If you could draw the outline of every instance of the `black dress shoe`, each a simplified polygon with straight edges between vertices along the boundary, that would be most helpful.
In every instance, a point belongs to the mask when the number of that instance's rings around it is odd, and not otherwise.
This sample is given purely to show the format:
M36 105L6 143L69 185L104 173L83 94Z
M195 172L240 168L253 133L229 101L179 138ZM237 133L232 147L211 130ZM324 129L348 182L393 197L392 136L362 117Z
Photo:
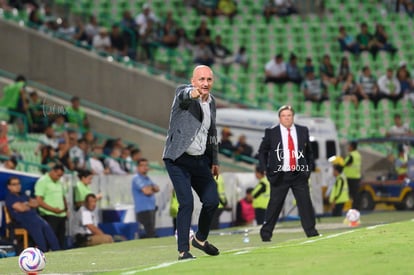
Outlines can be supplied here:
M196 257L192 255L192 254L188 252L184 252L183 255L178 257L178 260L185 260L192 259L196 259Z
M319 234L316 230L316 232L312 232L312 233L307 235L308 238L321 236L323 235Z
M206 241L205 241L204 245L199 244L194 237L192 240L192 246L199 249L203 251L207 254L213 256L219 255L219 250L214 246Z
M265 242L271 242L271 239L269 238L262 238L262 241Z

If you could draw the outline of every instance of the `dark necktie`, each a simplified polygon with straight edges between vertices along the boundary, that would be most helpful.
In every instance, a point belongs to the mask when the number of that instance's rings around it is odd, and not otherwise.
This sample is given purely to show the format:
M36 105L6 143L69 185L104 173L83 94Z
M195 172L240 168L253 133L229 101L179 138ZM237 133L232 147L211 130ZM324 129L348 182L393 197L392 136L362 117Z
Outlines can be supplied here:
M287 128L288 132L288 147L290 160L289 164L291 172L292 171L294 171L296 166L295 150L294 145L293 139L291 135L291 129L289 128Z

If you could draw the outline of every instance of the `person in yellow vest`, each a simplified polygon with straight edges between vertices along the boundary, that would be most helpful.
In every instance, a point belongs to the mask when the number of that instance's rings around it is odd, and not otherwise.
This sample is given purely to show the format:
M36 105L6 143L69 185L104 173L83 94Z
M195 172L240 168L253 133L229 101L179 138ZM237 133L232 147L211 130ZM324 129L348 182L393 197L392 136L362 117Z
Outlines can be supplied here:
M345 159L345 163L343 172L347 179L348 183L349 191L349 195L352 200L352 208L357 209L359 208L357 204L358 204L358 193L361 177L361 172L362 160L361 155L357 149L358 145L356 141L352 141L348 144L348 148L349 154Z
M332 162L333 166L333 175L336 177L335 182L330 192L329 197L329 203L331 204L332 212L332 216L342 216L342 212L345 204L349 199L348 183L346 178L343 172L344 166L343 168L344 163L343 158L338 157Z
M80 106L80 101L79 97L75 96L70 100L72 105L66 108L67 118L68 121L70 125L76 127L79 131L83 133L88 129L89 129L89 122L86 113Z
M268 180L263 171L260 170L259 167L256 167L255 174L256 177L259 181L257 185L254 188L252 192L253 200L253 207L255 211L255 217L257 225L262 225L264 221L265 215L265 214L270 197L270 184Z
M399 145L398 148L398 157L395 159L394 164L395 169L397 174L397 179L400 180L404 179L407 175L407 171L408 157L406 153L405 152L403 145Z
M215 178L216 183L217 185L217 189L219 197L219 205L217 209L214 214L211 224L210 228L213 229L219 229L219 224L220 224L219 220L221 215L224 210L228 210L228 203L225 191L224 179L220 173L217 178Z
M172 196L170 202L170 216L172 217L173 221L173 232L175 233L177 227L176 226L176 220L178 212L179 204L176 195L175 190L172 191Z

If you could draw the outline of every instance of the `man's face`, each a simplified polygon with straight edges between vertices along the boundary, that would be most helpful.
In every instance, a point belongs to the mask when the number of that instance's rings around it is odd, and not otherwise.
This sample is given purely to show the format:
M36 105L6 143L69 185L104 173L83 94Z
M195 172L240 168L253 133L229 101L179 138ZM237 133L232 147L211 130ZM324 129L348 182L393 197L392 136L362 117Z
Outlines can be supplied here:
M213 73L209 67L207 66L199 66L194 69L193 76L191 80L193 86L201 92L201 97L209 95L211 89L213 85L214 80L213 77Z
M63 170L58 169L56 170L51 170L49 174L50 178L55 182L56 182L63 176L64 172Z
M92 211L95 210L97 202L97 199L92 197L89 197L87 201L85 202L85 206L88 210Z
M284 110L280 112L279 116L280 124L282 124L284 127L289 128L293 125L294 119L293 111L291 110Z
M17 179L13 179L7 186L8 189L10 193L16 194L20 192L21 190L21 185L19 180Z
M91 184L93 176L94 175L90 175L86 177L83 177L81 180L82 182L87 184Z

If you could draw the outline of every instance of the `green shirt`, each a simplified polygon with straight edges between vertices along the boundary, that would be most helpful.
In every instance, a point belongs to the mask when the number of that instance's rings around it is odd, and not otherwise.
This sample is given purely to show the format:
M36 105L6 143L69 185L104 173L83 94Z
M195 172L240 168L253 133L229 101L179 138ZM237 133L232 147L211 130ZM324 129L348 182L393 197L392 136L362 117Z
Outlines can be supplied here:
M68 122L72 124L77 125L80 129L84 129L84 121L86 117L86 114L84 110L80 108L77 110L76 110L70 106L66 108Z
M61 209L65 209L64 196L64 189L62 184L60 181L54 182L50 177L48 173L37 180L35 187L35 192L36 196L42 197L44 202L52 207ZM39 211L41 215L48 215L60 217L65 217L67 212L64 212L57 214L41 207L39 207Z
M357 150L351 151L345 160L345 166L343 172L348 179L360 179L361 177L361 165L362 167L361 157L360 153Z
M349 199L348 183L346 178L344 174L342 173L336 177L336 180L329 197L329 201L330 203L334 202L339 204L340 203L346 203Z
M89 185L85 185L82 181L78 181L76 186L75 189L75 203L79 202L83 202L88 194L92 193L92 192Z
M25 82L20 81L15 83L5 86L3 90L3 96L0 100L0 105L1 107L5 107L12 110L17 108L18 106L18 102L20 97L20 93L21 89L25 86Z

